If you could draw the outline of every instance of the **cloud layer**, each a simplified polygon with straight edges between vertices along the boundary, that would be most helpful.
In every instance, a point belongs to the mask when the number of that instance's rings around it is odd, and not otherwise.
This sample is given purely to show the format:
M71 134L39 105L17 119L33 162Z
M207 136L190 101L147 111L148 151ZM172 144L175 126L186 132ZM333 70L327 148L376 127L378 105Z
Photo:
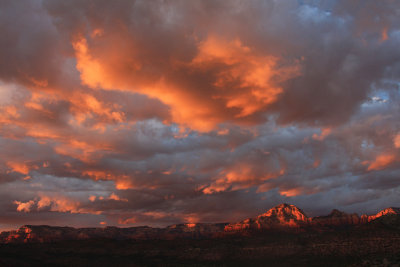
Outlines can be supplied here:
M398 206L400 163L399 83L400 77L400 4L393 1L207 1L65 1L31 0L23 2L5 1L0 2L0 59L0 178L0 229L10 228L29 223L64 224L79 226L115 225L164 225L181 222L235 221L257 214L281 202L292 202L312 215L334 207L349 211L372 212L385 206Z

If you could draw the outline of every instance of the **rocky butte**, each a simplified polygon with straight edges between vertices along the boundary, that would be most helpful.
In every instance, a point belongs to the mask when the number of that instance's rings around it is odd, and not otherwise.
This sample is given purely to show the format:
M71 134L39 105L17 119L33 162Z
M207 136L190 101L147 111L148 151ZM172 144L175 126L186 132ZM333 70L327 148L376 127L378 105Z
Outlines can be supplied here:
M178 224L169 226L165 228L155 228L146 226L125 228L112 227L96 228L83 228L61 227L41 225L26 225L21 227L17 230L1 232L0 237L0 243L54 242L54 241L73 240L96 239L102 238L119 240L134 239L140 240L157 239L192 238L216 237L256 230L304 231L314 229L321 231L337 227L355 226L363 224L367 224L379 218L391 215L400 215L400 208L387 208L374 215L365 215L359 216L355 213L349 214L335 209L325 216L309 217L300 209L293 205L285 204L281 204L254 218L249 218L240 222L232 223L210 223Z

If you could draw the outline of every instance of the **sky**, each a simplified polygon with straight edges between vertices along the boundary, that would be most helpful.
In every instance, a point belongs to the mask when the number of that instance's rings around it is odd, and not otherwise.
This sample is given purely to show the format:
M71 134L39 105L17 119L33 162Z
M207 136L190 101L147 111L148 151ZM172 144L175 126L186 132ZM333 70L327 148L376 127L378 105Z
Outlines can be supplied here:
M129 227L142 225L163 226L179 223L214 222L232 222L255 216L280 203L290 203L302 208L308 216L325 215L335 208L348 212L373 214L386 207L400 205L400 2L367 0L274 1L238 0L114 1L0 0L0 230L15 228L25 224L65 225L78 227L109 226Z

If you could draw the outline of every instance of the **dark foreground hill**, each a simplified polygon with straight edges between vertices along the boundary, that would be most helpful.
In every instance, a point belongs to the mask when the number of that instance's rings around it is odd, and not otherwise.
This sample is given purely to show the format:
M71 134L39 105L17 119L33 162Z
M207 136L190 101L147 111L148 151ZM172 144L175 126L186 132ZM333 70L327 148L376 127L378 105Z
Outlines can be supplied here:
M309 218L299 209L292 205L282 204L257 217L231 224L220 224L176 225L165 228L135 227L131 228L87 228L77 229L68 227L26 226L14 231L1 233L0 256L0 266L400 266L400 219L399 210L395 208L386 209L376 215L359 217L355 214L348 214L335 210L326 216Z

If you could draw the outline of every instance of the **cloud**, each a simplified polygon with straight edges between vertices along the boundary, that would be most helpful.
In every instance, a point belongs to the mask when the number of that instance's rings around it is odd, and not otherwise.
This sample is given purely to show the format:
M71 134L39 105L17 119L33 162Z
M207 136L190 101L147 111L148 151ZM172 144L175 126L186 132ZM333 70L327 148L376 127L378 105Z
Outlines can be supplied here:
M293 202L312 214L334 208L362 212L372 212L385 206L396 206L399 200L398 174L400 97L399 92L400 68L398 3L391 1L367 1L363 4L344 1L270 1L131 1L33 1L24 4L8 1L0 4L0 24L4 37L0 41L0 119L0 223L12 227L24 223L65 224L81 226L150 224L160 226L181 222L233 221L257 214L281 202Z
M331 128L325 128L321 130L321 134L320 135L314 134L313 134L312 138L316 140L320 140L321 141L325 139L331 132Z
M367 170L369 171L372 170L379 170L383 169L396 161L396 155L392 154L384 154L377 156L377 157L374 161L370 163Z
M396 148L400 148L400 134L397 134L394 138L394 145Z
M27 202L14 201L14 204L18 205L17 207L17 211L24 212L30 212L32 207L35 203L33 200L31 200Z

